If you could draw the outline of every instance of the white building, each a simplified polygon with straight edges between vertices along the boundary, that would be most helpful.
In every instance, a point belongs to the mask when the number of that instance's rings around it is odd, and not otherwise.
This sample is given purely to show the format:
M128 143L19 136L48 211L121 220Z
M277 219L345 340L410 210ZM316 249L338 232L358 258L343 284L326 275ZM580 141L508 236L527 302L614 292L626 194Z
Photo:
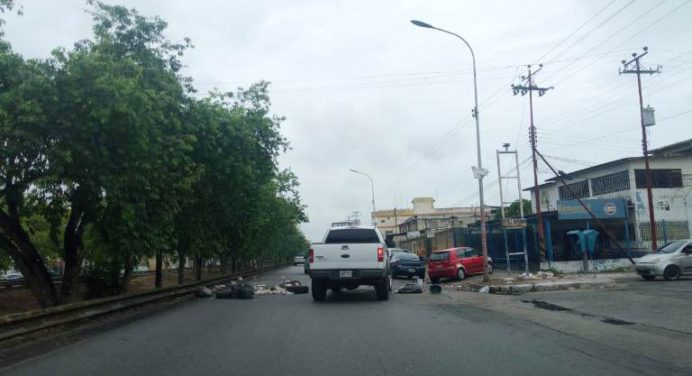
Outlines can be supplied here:
M655 218L657 225L657 239L663 240L662 226L664 220L668 239L689 238L692 231L692 169L692 138L684 141L656 149L650 151L650 166L652 178L652 192ZM569 173L564 176L567 183L578 198L610 199L619 198L624 199L629 208L629 216L634 225L637 240L641 245L650 244L650 227L644 158L640 157L620 159ZM556 211L558 206L558 200L567 200L574 199L569 189L556 178L551 178L539 187L541 202L541 212ZM532 209L537 212L532 188L526 189L532 191Z

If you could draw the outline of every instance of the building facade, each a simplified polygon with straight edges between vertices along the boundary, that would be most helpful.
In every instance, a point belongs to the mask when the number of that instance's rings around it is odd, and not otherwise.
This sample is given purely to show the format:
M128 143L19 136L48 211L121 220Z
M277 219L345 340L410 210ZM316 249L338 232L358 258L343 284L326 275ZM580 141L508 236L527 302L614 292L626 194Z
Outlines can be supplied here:
M372 213L375 222L383 235L388 236L400 247L419 251L427 236L457 228L462 228L477 222L480 218L480 211L478 207L464 207L434 208L435 200L431 197L417 197L411 201L413 208L380 210ZM486 213L489 219L492 211L492 207L486 207Z
M566 185L557 178L551 178L538 187L540 195L542 212L557 211L560 200L587 199L623 199L628 207L628 218L633 225L635 239L639 246L646 248L651 246L651 234L644 157L635 157L616 160L563 175ZM652 191L654 214L657 226L657 239L659 244L662 240L689 238L692 230L692 139L649 151L652 182ZM532 188L526 189L532 191L531 199L533 212L537 212Z

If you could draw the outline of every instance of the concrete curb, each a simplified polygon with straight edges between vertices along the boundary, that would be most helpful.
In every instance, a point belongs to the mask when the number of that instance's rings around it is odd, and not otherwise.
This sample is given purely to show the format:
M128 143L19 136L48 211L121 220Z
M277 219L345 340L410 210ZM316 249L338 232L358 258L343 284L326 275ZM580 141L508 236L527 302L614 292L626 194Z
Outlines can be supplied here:
M532 292L551 291L583 289L596 289L611 288L616 285L615 281L610 278L605 280L577 281L559 281L527 283L512 285L505 285L487 286L480 284L470 284L463 287L461 291L486 292L491 294L506 295L519 295Z

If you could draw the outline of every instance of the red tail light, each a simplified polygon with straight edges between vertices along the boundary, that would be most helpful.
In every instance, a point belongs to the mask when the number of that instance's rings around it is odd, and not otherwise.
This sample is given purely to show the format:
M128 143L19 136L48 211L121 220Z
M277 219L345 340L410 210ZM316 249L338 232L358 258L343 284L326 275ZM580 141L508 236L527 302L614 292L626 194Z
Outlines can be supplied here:
M310 249L309 252L308 262L310 263L314 263L314 249Z
M377 252L377 258L378 262L383 262L384 260L384 248L382 247L378 247Z

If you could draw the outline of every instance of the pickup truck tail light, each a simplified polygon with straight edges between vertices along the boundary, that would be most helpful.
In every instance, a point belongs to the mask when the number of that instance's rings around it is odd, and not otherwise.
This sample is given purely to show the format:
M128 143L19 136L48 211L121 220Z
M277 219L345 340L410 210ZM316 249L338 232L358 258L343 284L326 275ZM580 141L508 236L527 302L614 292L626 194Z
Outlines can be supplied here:
M308 260L309 263L314 263L314 249L309 249L309 253Z
M382 247L378 247L377 252L377 261L379 262L383 262L384 260L384 248Z

